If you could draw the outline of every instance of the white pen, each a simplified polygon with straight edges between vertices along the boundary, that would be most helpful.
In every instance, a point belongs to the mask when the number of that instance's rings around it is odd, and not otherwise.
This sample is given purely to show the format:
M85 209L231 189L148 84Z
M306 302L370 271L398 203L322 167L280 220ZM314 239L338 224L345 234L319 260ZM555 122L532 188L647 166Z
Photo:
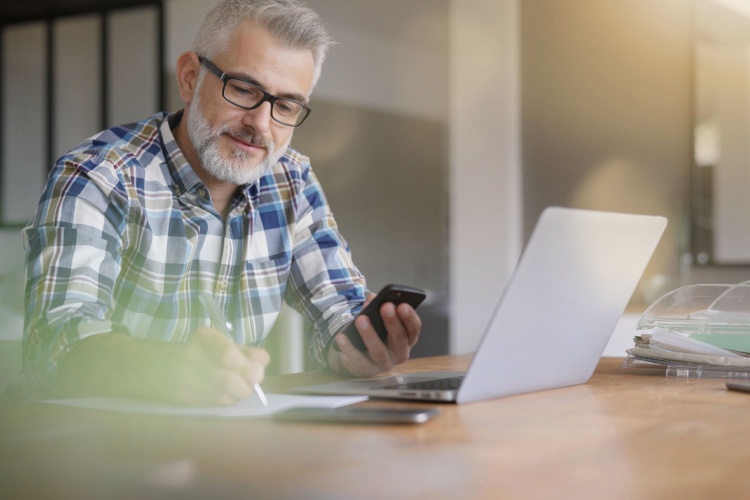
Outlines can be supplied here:
M204 292L199 294L199 299L209 315L214 328L215 327L231 340L234 341L232 333L232 324L224 316L212 295ZM253 386L255 392L261 401L264 407L268 407L268 401L262 389L258 383L254 383Z

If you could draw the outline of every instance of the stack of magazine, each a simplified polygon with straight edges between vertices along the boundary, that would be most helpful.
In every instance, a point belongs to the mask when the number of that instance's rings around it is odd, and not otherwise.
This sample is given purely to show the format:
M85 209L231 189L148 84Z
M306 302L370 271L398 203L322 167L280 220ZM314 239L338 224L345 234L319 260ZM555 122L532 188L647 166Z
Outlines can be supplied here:
M649 307L638 323L634 347L627 351L629 355L623 366L627 368L643 368L663 370L669 375L688 377L750 378L750 281L735 285L691 285L669 292Z

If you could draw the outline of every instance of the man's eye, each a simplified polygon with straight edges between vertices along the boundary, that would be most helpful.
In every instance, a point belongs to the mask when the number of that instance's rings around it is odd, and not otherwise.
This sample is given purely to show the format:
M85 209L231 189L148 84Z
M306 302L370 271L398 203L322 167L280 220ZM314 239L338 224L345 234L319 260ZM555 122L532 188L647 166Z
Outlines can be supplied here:
M228 85L229 90L235 95L240 96L255 96L259 94L259 92L256 88L251 86L232 83Z
M298 104L290 101L281 100L277 101L275 106L277 111L282 114L289 116L293 116L299 114L303 108Z
M288 114L293 112L294 107L288 103L283 101L278 101L276 106L277 108L280 112Z

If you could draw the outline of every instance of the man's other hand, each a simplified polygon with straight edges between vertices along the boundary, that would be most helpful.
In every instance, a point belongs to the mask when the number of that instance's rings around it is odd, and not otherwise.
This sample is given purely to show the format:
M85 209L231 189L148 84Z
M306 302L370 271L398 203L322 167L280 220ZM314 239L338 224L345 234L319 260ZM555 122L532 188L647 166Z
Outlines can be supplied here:
M422 324L421 320L415 310L409 305L404 303L396 306L392 303L385 303L381 308L380 312L387 331L387 343L382 342L367 316L360 316L356 319L355 324L367 348L367 352L360 352L343 333L339 333L334 340L340 350L329 349L328 356L329 365L332 369L341 373L359 377L372 376L382 372L387 371L409 359L411 348L417 343ZM369 303L376 295L370 294L365 304Z

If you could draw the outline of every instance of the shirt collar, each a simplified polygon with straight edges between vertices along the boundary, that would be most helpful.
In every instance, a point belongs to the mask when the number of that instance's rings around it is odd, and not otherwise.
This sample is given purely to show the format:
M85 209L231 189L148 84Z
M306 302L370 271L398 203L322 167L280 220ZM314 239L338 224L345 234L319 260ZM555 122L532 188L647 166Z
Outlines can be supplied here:
M161 124L160 130L165 157L168 169L172 179L175 193L179 196L187 192L193 191L199 188L203 187L203 183L187 161L177 143L171 129L178 125L183 117L183 111L181 110L169 115Z
M182 121L184 110L180 110L167 116L160 126L160 131L162 138L167 165L174 184L173 189L177 196L190 192L194 193L204 188L204 185L184 156L175 139L172 130ZM257 204L259 195L259 185L262 181L262 178L254 183L240 186L235 196L240 196L240 200L234 199L241 209L247 207L251 208ZM273 175L270 171L266 175Z

